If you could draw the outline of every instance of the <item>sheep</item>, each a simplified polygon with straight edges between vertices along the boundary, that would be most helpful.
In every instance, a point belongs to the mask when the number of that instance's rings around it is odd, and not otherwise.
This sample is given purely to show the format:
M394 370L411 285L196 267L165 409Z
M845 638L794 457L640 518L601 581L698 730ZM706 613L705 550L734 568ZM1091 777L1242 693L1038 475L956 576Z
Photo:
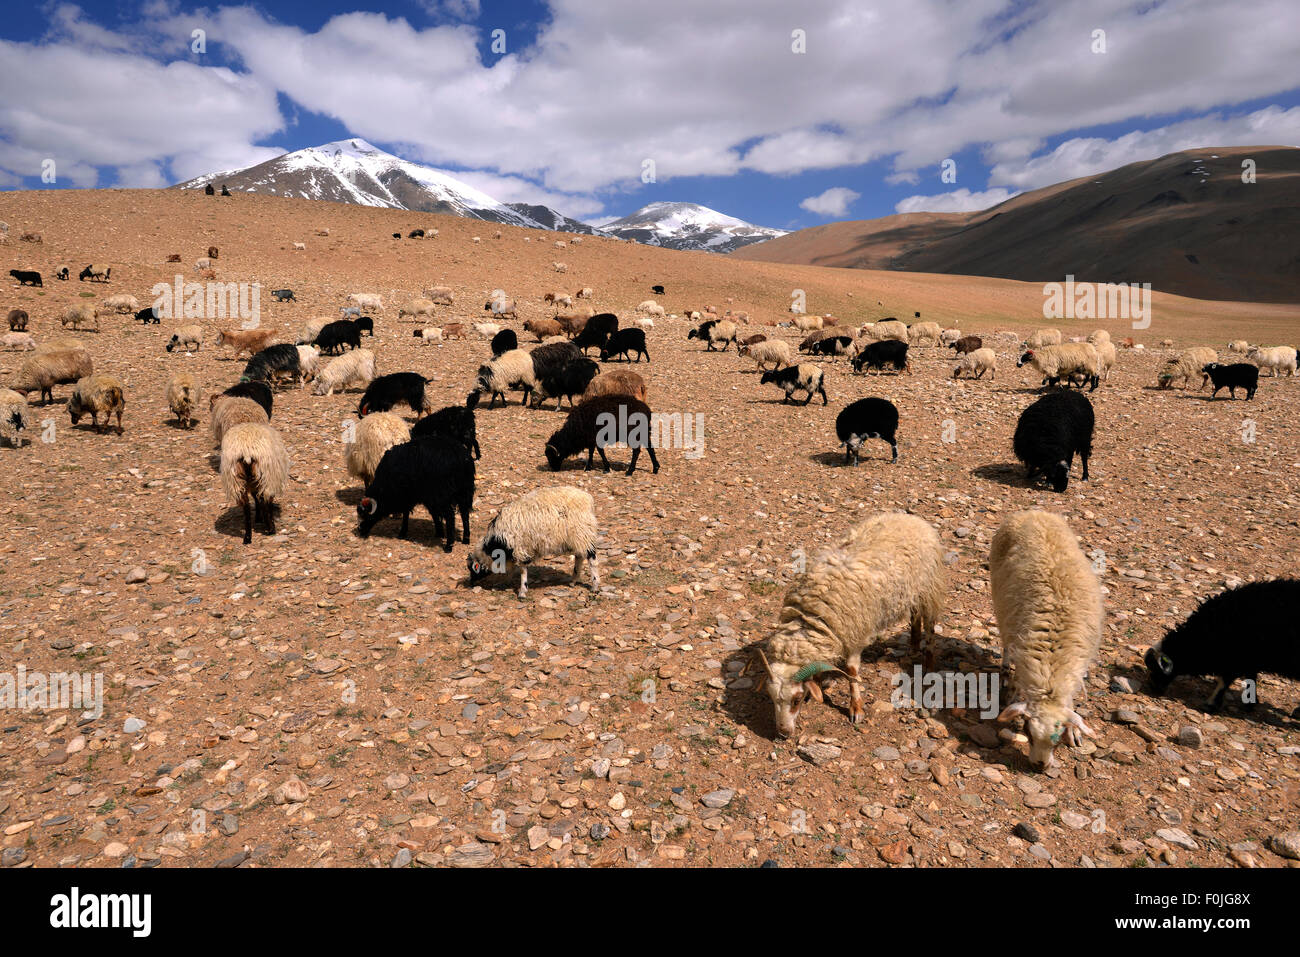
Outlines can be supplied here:
M1207 364L1202 371L1212 379L1214 387L1212 398L1217 397L1217 392L1224 387L1229 388L1231 398L1235 399L1235 388L1242 387L1245 391L1247 400L1252 400L1258 387L1259 368L1250 363L1221 364L1216 362Z
M1170 338L1167 338L1160 341L1159 345L1163 348L1174 348L1174 340Z
M544 294L541 301L554 305L558 309L559 306L572 307L572 297L565 294L551 291Z
M738 349L756 344L761 342L768 341L768 336L761 333L757 333L738 340Z
M1042 769L1056 765L1053 749L1063 736L1071 747L1081 743L1080 735L1097 737L1074 709L1074 697L1084 690L1084 676L1100 651L1104 611L1100 583L1066 522L1058 515L1038 510L1014 512L1003 520L993 538L989 558L991 594L1002 643L1004 665L1011 674L1015 700L998 715L999 722L1023 715L1029 746L1029 760Z
M958 341L963 338L963 334L960 329L952 328L941 330L940 339L941 345L949 346L953 343Z
M1227 343L1227 349L1231 352L1245 354L1250 350L1250 346L1247 340L1237 339L1239 340L1232 340Z
M581 397L584 401L598 396L609 395L629 396L644 403L648 401L648 388L644 379L638 374L629 370L615 370L600 373L588 384Z
M345 345L355 350L360 348L360 329L357 324L349 320L336 320L323 327L314 342L323 354L335 355L343 353Z
M822 681L837 669L833 662L844 659L844 673L850 682L850 719L856 725L866 717L859 682L862 651L903 619L910 623L912 652L920 651L923 637L934 635L935 625L944 608L948 581L938 534L923 519L902 513L880 513L857 525L841 543L817 553L786 594L777 626L759 654L767 673L766 690L774 705L777 732L785 738L795 734L800 707L806 698L823 701ZM926 640L925 670L933 670L931 641Z
M196 260L193 267L194 273L199 273L211 269L211 263L210 258L204 257Z
M568 398L572 409L575 405L573 396L582 396L599 371L599 364L582 356L559 367L549 366L540 374L536 373L536 360L535 364L535 375L538 385L533 394L534 408L541 408L547 398L555 397L557 402L556 411L561 409L563 398Z
M599 452L605 472L611 471L604 449L617 443L626 444L632 451L631 461L625 475L632 476L642 447L647 450L656 475L660 467L652 443L652 414L645 402L626 395L606 394L583 400L568 416L564 425L549 438L543 452L552 471L560 471L565 459L586 450L588 454L586 470L591 470L594 452Z
M222 393L209 397L209 404L210 412L217 400L223 396L228 397L236 397L250 399L262 407L268 421L271 417L273 408L273 394L269 386L265 382L243 381L226 388Z
M107 298L100 304L104 309L119 313L135 313L141 308L136 297L125 294L119 294Z
M566 263L560 262L553 262L552 267L556 273L566 273L568 268Z
M739 355L747 355L755 361L760 371L766 371L767 364L771 363L774 369L794 364L794 356L788 343L782 340L767 340L739 347Z
M505 505L491 521L478 546L468 554L467 562L471 584L495 572L507 572L511 564L519 569L518 599L526 599L528 567L534 559L571 554L574 558L573 581L580 580L584 562L589 566L593 593L599 590L596 544L599 534L592 495L571 485L534 490Z
M201 347L204 333L201 325L194 324L178 327L170 338L166 346L166 351L171 353L179 346L185 351L198 351Z
M1050 393L1035 401L1021 413L1013 437L1013 452L1026 468L1026 481L1032 482L1037 472L1042 474L1059 494L1066 491L1074 455L1079 454L1082 464L1082 480L1088 480L1088 462L1091 455L1095 418L1091 402L1080 393L1068 391Z
M462 521L464 545L470 541L469 519L475 488L475 465L469 453L460 442L441 435L427 435L390 448L381 459L363 497L357 505L358 533L362 538L368 537L375 524L388 515L402 514L400 538L407 537L410 513L417 505L423 505L433 519L436 534L445 536L443 551L451 553L455 539L455 511L459 509Z
M226 346L232 349L231 358L238 358L241 353L247 353L250 357L268 346L275 335L274 330L264 329L254 329L250 330L219 330L216 338L215 347L219 350Z
M474 323L474 331L482 338L490 340L501 331L502 327L498 324L494 323Z
M643 355L648 363L650 359L646 346L645 331L635 328L628 328L615 331L608 336L600 351L600 361L604 362L613 357L620 356L627 361L631 361L630 353L636 352L636 362L640 362Z
M364 487L373 481L376 468L388 448L410 441L411 431L405 420L393 412L380 412L365 417L355 426L353 440L344 445L344 461L348 474L360 479Z
M654 319L648 316L634 316L628 319L628 324L633 327L646 331L650 330L654 328Z
M792 321L795 328L803 332L808 332L823 329L824 325L824 319L820 316L799 316Z
M1257 702L1258 677L1262 672L1300 681L1300 640L1292 611L1300 597L1300 581L1291 578L1251 582L1207 598L1184 622L1167 632L1160 644L1147 650L1144 658L1153 694L1163 695L1173 680L1181 676L1213 675L1216 679L1215 687L1203 709L1214 713L1223 706L1226 693L1237 679L1248 679L1250 694L1243 693L1243 704L1252 711ZM1291 715L1300 718L1300 706Z
M555 320L561 327L564 333L570 337L576 337L582 333L591 316L576 314L556 314Z
M1109 331L1104 329L1096 329L1086 337L1086 341L1097 345L1103 342L1111 342L1111 337Z
M588 347L595 346L603 350L610 336L614 335L618 328L618 321L617 316L611 313L603 313L589 317L573 340L573 345L585 354ZM644 341L644 332L640 330L634 330L639 333Z
M1132 337L1125 337L1120 340L1119 345L1121 348L1134 349L1140 349L1145 347L1137 345Z
M60 325L66 328L70 326L75 331L86 329L93 331L99 331L98 310L93 306L87 303L69 305L60 316Z
M728 345L737 342L738 330L736 324L729 321L712 319L706 321L697 328L688 333L688 340L697 338L705 342L707 351L714 351L718 343L722 343L721 351L725 352Z
M29 431L32 423L25 396L15 391L5 388L0 388L0 442L14 448L19 448L26 437L21 433Z
M297 301L293 289L275 289L270 292L275 302L280 302Z
M384 307L382 298L379 294L363 293L353 293L348 295L346 301L348 304L356 306L366 312L384 312Z
M504 318L517 319L517 306L513 299L502 297L492 299L485 303L484 310L492 313L493 318L506 319Z
M79 273L79 281L85 281L88 279L92 281L103 282L108 282L110 277L111 267L106 265L92 264L87 266Z
M30 231L24 231L19 238L21 242L26 242L36 244L43 244L43 239L42 234Z
M479 397L472 392L463 407L459 405L444 407L419 420L411 430L411 437L415 438L427 435L440 435L457 441L473 454L474 459L481 459L481 449L477 440L477 431L474 411Z
M807 396L803 403L808 406L814 394L821 394L824 406L829 403L824 387L824 373L820 367L808 362L778 370L767 371L761 374L760 384L776 384L786 393L782 403L792 403L792 393L797 389L806 391Z
M166 262L169 263L179 263L182 261L182 257L180 253L171 253L167 255Z
M437 341L438 342L443 341L443 329L439 327L425 327L413 330L413 337L421 339L426 343Z
M429 380L415 372L398 372L376 377L368 385L358 405L357 414L363 417L373 413L390 411L396 404L405 403L419 418L430 410L426 391Z
M399 307L398 314L399 321L408 315L417 319L423 316L436 317L436 303L430 298L417 298L404 303Z
M335 320L329 317L313 317L305 323L295 340L296 345L305 345L314 343L323 328Z
M908 329L908 340L913 346L918 346L924 341L928 340L930 344L936 346L940 345L942 330L938 323L926 321L912 324Z
M1297 373L1297 350L1289 346L1277 346L1266 348L1256 348L1251 350L1248 356L1248 360L1256 365L1261 371L1267 369L1273 377L1278 377L1284 370L1289 377Z
M320 371L321 365L321 353L316 347L308 345L295 345L298 355L298 371L299 377L304 387L308 381L314 379Z
M301 379L300 357L297 345L283 344L276 344L267 347L255 354L246 365L241 377L241 381L260 381L269 384L277 377L288 377L294 379Z
M894 403L881 398L869 397L853 401L838 414L836 421L836 432L841 444L845 446L845 463L857 466L859 459L859 451L863 442L870 438L882 439L891 445L892 453L891 464L898 460L897 430L900 415Z
M548 337L561 334L564 328L558 321L551 319L529 319L524 322L523 326L525 330L535 336L539 343Z
M464 339L466 335L466 328L464 323L456 322L447 324L442 327L442 333L444 338L448 340L455 339Z
M899 371L911 373L908 351L909 347L907 342L896 340L882 340L865 344L852 361L854 372L861 372L864 367L882 370L888 365Z
M153 305L139 310L134 314L133 319L144 324L160 324L161 318L157 310Z
M0 346L7 351L34 351L36 347L35 340L31 334L24 332L9 332L0 337Z
M644 300L635 307L634 312L643 313L661 317L665 314L663 308L654 300Z
M799 353L808 353L812 352L817 343L824 339L837 336L839 334L833 329L815 329L808 334L801 342L798 347Z
M98 433L102 431L98 419L99 414L105 414L104 429L108 428L110 416L116 415L118 435L123 434L122 417L124 410L124 387L120 380L113 376L104 374L93 374L77 380L67 407L73 426L77 425L82 415L91 414L93 429Z
M316 235L319 237L327 237L331 234L329 228L323 228L316 231Z
M895 319L886 319L874 324L871 334L874 338L880 341L894 340L904 342L909 342L908 327L903 323Z
M829 356L842 355L849 351L853 342L852 337L845 335L836 335L832 334L815 342L810 350L812 354Z
M985 372L991 372L991 379L996 379L996 354L992 348L980 348L963 356L958 366L954 369L953 378L960 378L963 373L979 380Z
M228 431L237 425L247 423L268 424L269 417L265 409L253 399L226 395L215 395L210 397L210 425L215 445L221 446Z
M1159 372L1157 381L1160 388L1171 388L1174 379L1182 379L1184 387L1190 387L1197 374L1202 376L1200 388L1204 387L1209 378L1203 372L1204 366L1217 361L1217 354L1214 349L1206 347L1193 347L1174 357L1167 360Z
M223 487L229 504L242 507L244 515L243 545L251 544L254 517L263 519L266 534L275 535L274 510L287 491L291 463L287 450L278 432L267 423L243 422L232 426L221 443L220 472Z
M983 347L983 340L980 336L970 335L961 337L953 342L949 343L949 348L953 349L958 355L968 354L977 350Z
M1060 345L1062 341L1062 336L1059 330L1054 328L1042 328L1034 332L1024 343L1026 349L1036 349L1051 345Z
M594 295L593 289L589 287L584 287L578 290L574 293L574 297L578 299L591 299Z
M1089 343L1070 343L1061 345L1052 345L1025 351L1017 362L1017 367L1028 365L1040 373L1049 387L1056 387L1063 377L1069 381L1075 374L1081 374L1090 386L1089 391L1095 391L1100 380L1100 359L1096 347Z
M14 331L21 332L26 331L29 320L29 316L26 310L16 308L12 308L7 315L7 324L10 331Z
M181 426L187 429L193 428L198 420L195 410L200 400L200 391L194 376L188 372L181 372L171 378L166 388L166 398L169 408Z
M75 383L82 378L92 375L94 371L92 358L86 350L78 348L56 351L38 351L24 361L8 383L8 389L24 394L38 390L42 404L53 402L53 385Z
M744 324L749 322L749 313L742 311L734 311L729 309L724 313L722 318L734 321L738 323Z
M407 238L409 239L424 238L425 234L424 230L420 228L416 228L409 232Z
M35 352L40 353L86 349L85 341L72 337L59 337L39 342Z
M425 290L423 294L426 299L438 305L454 305L454 292L452 288L444 285L437 285Z

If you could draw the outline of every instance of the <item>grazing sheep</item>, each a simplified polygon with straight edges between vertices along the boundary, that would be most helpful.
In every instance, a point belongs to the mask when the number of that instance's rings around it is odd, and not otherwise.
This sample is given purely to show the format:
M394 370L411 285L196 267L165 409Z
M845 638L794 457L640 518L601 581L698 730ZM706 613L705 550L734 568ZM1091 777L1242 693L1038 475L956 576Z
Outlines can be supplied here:
M803 332L810 332L816 330L820 330L824 328L824 319L820 316L799 316L792 321L795 328Z
M436 341L439 342L443 341L443 329L439 327L426 327L413 330L413 336L421 339L427 343Z
M1097 345L1103 342L1111 342L1111 337L1109 331L1104 329L1096 329L1086 337L1086 341Z
M134 314L133 319L144 324L160 324L161 317L154 306L150 306L139 310Z
M738 334L738 328L734 322L723 320L712 319L704 322L697 328L692 330L688 334L688 340L697 338L705 342L707 351L714 351L718 343L722 343L721 351L725 352L729 344L736 343Z
M539 343L548 337L563 334L564 328L559 321L551 319L529 319L524 322L523 326L525 330L535 336Z
M29 320L29 315L25 310L17 308L12 308L7 315L7 324L10 331L14 331L21 332L26 331Z
M795 734L800 707L807 698L823 701L823 683L837 668L833 663L843 658L850 686L850 720L857 725L865 716L859 680L862 651L904 619L910 623L912 651L919 652L924 636L934 636L935 625L944 608L948 583L938 534L921 518L901 513L881 513L856 526L841 543L816 554L785 596L778 625L759 653L767 672L766 690L774 704L777 733L786 738ZM933 670L932 641L925 641L925 670Z
M293 242L292 247L294 251L305 251L306 247L305 243L299 242Z
M1108 381L1110 372L1117 360L1117 346L1111 341L1107 339L1094 344L1098 354L1098 370L1102 381Z
M594 297L594 292L592 288L588 287L584 287L575 292L574 297L578 299L588 299Z
M617 316L611 313L602 313L588 318L583 324L573 341L574 346L585 354L588 347L595 346L603 350L608 340L618 329L618 321ZM637 330L641 334L644 339L644 332Z
M1217 361L1217 354L1214 349L1206 347L1195 347L1187 350L1178 356L1170 358L1160 370L1157 380L1160 388L1171 388L1175 379L1182 379L1184 387L1190 387L1197 375L1201 376L1200 389L1208 382L1208 376L1203 373L1204 366Z
M426 299L438 305L454 305L454 292L451 287L443 285L437 285L425 290L423 294Z
M202 344L204 332L201 325L196 324L178 327L170 338L166 346L166 352L172 352L179 346L185 351L198 351Z
M171 378L166 388L166 398L169 408L181 426L187 429L193 428L197 423L196 408L200 400L200 391L194 376L188 372L181 372Z
M467 333L465 324L458 322L445 324L442 328L443 337L448 340L455 339L464 339Z
M18 449L26 438L23 433L29 431L32 423L25 396L15 391L5 388L0 388L0 444L5 444Z
M9 332L0 337L0 347L7 351L34 351L36 347L35 340L31 334L23 332Z
M1120 347L1130 349L1140 348L1132 337L1126 337L1120 340L1119 345Z
M70 326L75 331L86 329L93 331L99 331L98 310L89 303L69 305L60 316L60 325L66 328Z
M535 375L538 385L533 394L534 408L542 408L547 398L555 397L557 402L556 411L560 410L563 398L568 398L571 409L575 405L573 396L583 396L589 385L599 372L599 364L582 356L560 366L548 365L539 374L536 370L536 361L534 361Z
M404 303L399 307L398 316L399 321L408 315L417 319L423 316L436 317L436 304L431 298L417 298Z
M254 329L250 330L220 330L217 335L215 347L219 350L226 346L232 350L231 358L238 358L241 353L247 353L250 357L270 345L275 336L275 331L267 329Z
M952 348L957 354L962 355L971 353L983 347L983 340L980 336L971 335L962 337L949 343L949 348Z
M999 722L1023 715L1029 744L1029 760L1042 769L1055 765L1054 746L1064 737L1071 747L1081 743L1080 735L1097 737L1073 708L1075 696L1084 691L1084 677L1100 651L1104 610L1099 582L1066 522L1059 516L1043 511L1022 511L1006 516L993 537L989 558L991 592L1003 649L1003 662L1011 673L1015 700L998 715Z
M754 345L761 342L768 341L768 336L762 333L758 333L749 336L743 339L738 340L738 352L742 348ZM742 351L738 354L744 354Z
M940 335L940 342L942 345L949 346L963 338L962 330L954 328L943 329Z
M794 364L795 357L790 348L789 343L782 340L764 340L748 345L743 345L737 350L741 356L747 355L755 361L760 371L765 371L769 363L776 369Z
M209 404L210 412L218 399L224 396L250 399L259 405L264 410L267 420L271 419L273 406L273 394L269 386L265 382L245 381L234 384L222 392L209 398Z
M317 339L322 329L335 320L329 317L313 317L305 323L295 340L296 345L306 345L314 343Z
M1287 346L1251 349L1247 359L1256 365L1261 371L1268 369L1273 377L1278 377L1284 370L1289 377L1297 373L1297 349Z
M1095 418L1091 402L1080 393L1069 391L1048 393L1030 405L1020 415L1013 439L1013 452L1026 468L1026 481L1032 482L1036 474L1041 473L1058 493L1066 491L1074 455L1079 454L1082 464L1082 480L1088 480L1088 462L1091 455Z
M960 378L962 373L977 379L981 378L985 372L991 372L991 379L996 379L996 354L992 348L980 348L963 356L959 364L954 370L953 378Z
M104 374L93 374L77 380L67 407L73 426L77 425L84 414L91 415L93 428L98 434L102 430L97 418L100 413L105 415L103 429L108 428L110 416L116 415L118 435L123 434L122 415L124 411L124 387L120 380L113 376Z
M847 335L837 335L833 334L826 336L814 343L810 351L814 355L834 356L843 355L849 351L853 342L852 337Z
M1059 330L1054 328L1043 328L1034 332L1024 343L1026 349L1037 349L1051 345L1060 345L1062 341L1062 336Z
M1074 375L1081 375L1090 386L1089 391L1095 391L1100 380L1100 358L1096 347L1090 343L1068 343L1061 345L1050 345L1041 348L1026 350L1017 362L1017 367L1028 365L1041 374L1049 387L1056 387L1062 378L1070 381Z
M1235 388L1240 387L1245 390L1247 400L1253 399L1258 385L1259 369L1250 363L1221 364L1216 362L1205 365L1203 371L1212 380L1214 387L1212 399L1216 397L1219 390L1225 387L1229 389L1231 398L1235 399Z
M264 407L253 399L222 394L210 396L210 424L215 444L221 446L228 431L237 425L247 423L268 424L269 417Z
M470 552L467 560L470 582L474 583L495 572L507 572L512 565L519 569L518 598L526 599L528 566L536 559L554 556L572 555L574 559L573 582L580 579L585 561L589 565L593 593L599 589L596 544L599 534L592 495L569 485L534 490L505 505L492 520L477 548Z
M494 323L474 323L474 331L482 338L490 340L501 331L501 325Z
M852 361L854 372L860 372L865 368L884 370L885 366L890 366L896 370L910 374L911 370L908 355L909 345L906 341L892 340L882 340L865 344Z
M657 473L660 467L652 443L652 412L644 402L626 395L606 394L583 400L568 416L564 425L550 437L543 452L552 471L560 471L565 459L586 450L588 454L586 470L591 470L594 453L599 452L605 472L611 471L604 448L617 444L626 444L632 451L631 461L625 475L633 474L641 449L646 449L652 462L653 472Z
M93 360L85 349L77 348L57 351L38 351L24 361L8 382L8 388L25 395L32 391L38 391L42 405L53 401L53 386L59 384L72 384L85 377L93 375Z
M298 372L300 380L304 386L309 381L314 379L321 369L321 353L316 347L308 345L295 345L298 355Z
M824 387L824 373L820 367L814 364L802 363L797 365L761 373L760 384L776 384L786 393L782 403L792 403L792 394L796 389L806 391L807 395L803 403L808 406L814 394L821 394L824 406L829 403Z
M492 313L493 318L506 319L504 318L517 319L517 306L513 299L502 297L497 297L486 302L483 309Z
M895 319L886 319L874 324L871 334L879 341L886 341L891 340L909 343L908 327L903 323Z
M426 390L429 380L415 372L398 372L376 377L368 385L358 406L358 415L363 417L373 413L390 411L394 406L404 403L419 417L430 411Z
M1248 352L1251 348L1247 340L1238 339L1227 342L1227 349L1232 352L1244 354Z
M205 258L200 258L194 263L193 270L196 274L211 269L211 262L209 258L203 257Z
M407 237L408 239L425 238L425 232L423 229L417 228L409 232Z
M273 380L287 378L300 382L302 375L298 346L288 344L276 344L267 347L254 355L246 365L241 377L241 381L260 381L271 385Z
M270 292L275 301L280 302L297 301L292 289L277 289Z
M36 287L43 287L43 283L41 275L38 271L28 271L13 269L9 274L18 282L19 286L28 285Z
M1252 582L1208 597L1184 622L1167 632L1160 644L1147 650L1145 660L1153 693L1162 696L1172 681L1181 676L1214 675L1217 683L1203 709L1212 712L1220 710L1230 686L1238 679L1250 679L1249 694L1243 693L1243 704L1252 711L1257 703L1258 678L1262 672L1300 681L1300 636L1293 611L1300 600L1300 582L1291 578ZM1300 719L1300 706L1291 715Z
M839 335L835 329L813 329L801 342L798 347L799 353L811 353L817 344L824 339L835 337Z
M346 302L350 305L356 306L364 312L384 312L384 307L382 299L378 294L364 293L352 293L347 297Z
M479 397L471 392L464 407L459 405L444 407L419 420L411 430L411 436L415 438L428 435L438 435L455 440L471 452L475 459L481 459L481 451L477 438L477 431L474 411Z
M838 414L836 421L836 434L845 448L845 463L858 464L860 447L865 440L873 438L887 441L891 446L892 454L891 463L898 460L897 429L900 416L894 403L881 398L869 397L853 401Z
M636 306L634 311L638 313L643 313L661 317L665 315L663 307L653 300L644 300Z
M410 441L411 429L400 416L391 412L381 412L364 417L355 427L353 441L344 445L344 460L348 474L360 479L365 486L370 484L380 461L389 448Z
M633 316L628 319L628 324L633 327L646 331L650 330L654 328L654 319L648 316Z
M572 307L572 297L563 293L551 292L546 292L542 298L544 303L548 303L554 305L557 309L561 306L568 307Z
M627 328L613 331L601 347L600 354L600 361L604 362L614 357L620 356L626 361L631 361L631 353L636 352L636 362L640 362L643 355L648 363L650 359L646 346L645 332L637 328Z
M927 340L931 346L939 346L942 330L938 323L928 321L915 323L908 327L908 337L911 344L917 347Z
M62 281L68 281L70 277L68 267L64 266L55 272L55 279Z
M261 518L267 535L275 535L274 510L287 491L290 465L288 452L278 432L267 423L243 422L231 426L221 443L220 472L223 487L229 504L242 507L244 515L244 544L251 544L254 517Z
M554 248L561 249L567 248L567 244L563 241L554 241Z
M644 379L637 373L627 370L615 370L601 373L591 380L580 397L584 400L606 395L629 396L644 403L648 401L648 388Z
M85 267L79 275L79 281L85 281L88 279L92 281L103 282L108 282L110 277L111 267L107 265L92 264Z
M427 435L390 448L383 456L357 508L359 536L366 539L377 522L388 515L402 515L399 537L407 537L410 513L416 506L423 505L433 519L436 535L445 535L444 552L451 552L455 539L455 512L459 509L462 521L464 544L470 543L469 519L475 488L475 465L469 453L460 442L441 435Z
M341 354L346 346L354 350L360 348L361 331L358 325L350 320L336 320L323 327L313 343L323 354L332 355Z
M553 262L552 267L556 273L566 273L568 268L566 263L560 262Z

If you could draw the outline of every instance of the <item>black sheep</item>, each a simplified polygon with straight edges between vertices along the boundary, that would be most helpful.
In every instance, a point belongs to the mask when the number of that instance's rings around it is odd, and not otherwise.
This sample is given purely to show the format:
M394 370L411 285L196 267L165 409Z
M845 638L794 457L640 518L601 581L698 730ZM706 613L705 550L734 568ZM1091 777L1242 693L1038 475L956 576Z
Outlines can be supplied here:
M258 381L270 384L275 373L281 373L294 376L301 376L300 356L295 345L286 344L276 344L260 351L250 359L241 377L241 381Z
M820 339L812 344L810 349L810 353L830 356L843 354L852 343L852 337L845 335L832 335Z
M392 234L392 238L396 240L402 239L402 236L400 232L396 232Z
M665 287L662 285L653 285L651 288L653 294L658 295L665 295Z
M93 271L92 266L88 265L79 273L79 281L85 281L89 278L92 282L97 280L95 277L99 275ZM101 278L97 281L107 282L111 273L111 267L105 269Z
M534 393L535 399L534 408L541 408L547 398L555 396L557 403L556 410L559 411L564 397L569 398L571 409L574 405L574 396L581 396L591 381L599 371L599 365L594 361L583 356L557 369L549 369L545 375L538 376L540 391Z
M585 355L587 348L593 346L603 349L608 338L618 330L618 320L616 315L611 313L601 313L588 318L582 330L573 340L573 344Z
M268 418L272 417L273 394L269 386L265 382L249 380L238 383L224 390L223 395L247 398L252 400L263 408Z
M380 376L373 379L365 391L358 407L358 415L363 417L372 413L389 411L399 403L406 403L418 416L424 414L428 409L425 390L428 380L416 372L400 372Z
M1026 467L1026 481L1032 481L1036 473L1041 473L1058 493L1066 491L1074 455L1079 454L1082 464L1082 479L1088 480L1088 461L1091 454L1095 422L1093 407L1087 397L1078 392L1062 391L1047 394L1033 403L1021 413L1013 438L1013 449L1016 456Z
M160 318L155 310L152 306L140 310L134 314L134 319L143 323L147 324L151 323L156 324L160 324Z
M557 342L538 346L529 353L532 360L535 378L540 382L543 378L556 376L567 366L584 357L575 342Z
M403 517L399 537L407 537L410 512L417 506L425 506L434 522L435 533L445 537L444 552L451 552L455 539L455 512L460 509L464 544L470 541L469 518L475 490L475 466L468 450L458 440L438 434L422 436L387 449L376 469L374 477L357 506L359 536L366 538L377 522L386 516L399 514Z
M341 354L345 345L355 349L360 347L360 329L350 320L337 320L329 323L322 328L313 343L318 347L323 354Z
M28 271L13 269L9 274L18 281L19 285L31 285L37 287L42 287L43 285L41 274L37 271Z
M275 301L283 302L288 301L297 301L292 289L287 289L271 290L271 295Z
M422 238L425 236L425 232L421 227L410 231L408 235L409 239Z
M223 197L230 197L231 195L226 185L224 183L219 194Z
M441 435L457 440L473 453L475 459L481 459L481 450L477 441L475 416L473 411L479 398L477 393L471 392L465 406L449 406L439 410L419 420L411 429L412 438L428 435Z
M1257 389L1259 370L1255 365L1248 363L1222 364L1217 362L1208 364L1202 370L1214 383L1213 399L1219 390L1225 387L1229 389L1231 398L1235 399L1235 388L1240 387L1246 391L1246 400L1252 400Z
M896 340L884 340L867 344L852 361L855 372L860 372L866 367L883 370L889 365L898 371L910 371L907 355L909 347L907 343Z
M508 351L519 348L516 332L512 329L503 329L492 337L490 346L493 357L497 357Z
M1264 672L1300 681L1300 626L1293 611L1300 600L1300 582L1290 578L1249 583L1207 598L1183 623L1168 632L1159 646L1148 650L1145 657L1151 687L1156 695L1162 695L1175 677L1213 675L1219 682L1206 705L1207 710L1219 710L1227 690L1238 678L1248 678L1257 686L1259 675ZM1248 708L1256 704L1253 693L1245 702ZM1291 716L1300 718L1300 707Z
M210 196L215 196L216 192L214 187L209 183L204 188L205 195Z
M606 340L605 344L601 347L600 358L602 362L608 361L611 357L620 356L627 361L631 361L630 353L636 352L636 361L640 362L643 355L648 363L650 359L646 346L645 331L639 328L631 327L614 331Z
M370 337L374 337L374 325L373 318L368 316L360 316L351 320L353 324L357 329L359 333L364 333Z
M836 420L836 433L841 442L846 447L845 462L857 466L861 443L870 438L882 439L891 445L892 453L891 463L898 460L898 449L896 436L899 419L899 412L894 404L885 399L869 397L854 401L840 412Z
M648 451L655 474L660 470L652 443L652 414L646 403L628 396L602 395L583 400L568 416L564 425L550 437L543 452L552 471L560 471L565 459L586 450L588 454L586 470L591 470L594 453L598 451L606 472L611 470L604 448L621 442L631 448L632 456L626 475L633 474L642 446Z

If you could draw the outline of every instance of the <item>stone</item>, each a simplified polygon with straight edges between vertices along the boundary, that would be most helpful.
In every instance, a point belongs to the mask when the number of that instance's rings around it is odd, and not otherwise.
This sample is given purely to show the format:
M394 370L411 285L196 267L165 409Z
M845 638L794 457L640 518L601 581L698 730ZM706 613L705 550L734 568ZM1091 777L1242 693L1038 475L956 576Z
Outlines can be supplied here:
M700 800L705 807L716 809L724 808L730 803L735 794L734 789L726 788L710 792L702 796Z
M147 573L144 568L137 566L131 569L127 574L125 579L127 584L135 584L145 582L148 577Z
M1162 840L1189 850L1198 850L1199 846L1190 836L1180 829L1176 828L1165 828L1156 831L1156 836Z
M1039 831L1034 825L1028 822L1021 822L1014 827L1012 834L1031 844L1036 844L1040 842L1041 838Z
M1271 851L1280 856L1292 860L1300 860L1300 829L1272 835L1268 840L1267 845Z
M134 717L130 717L124 722L123 729L124 733L133 734L140 732L146 727L146 723L141 719Z
M828 744L813 741L800 745L796 751L798 755L814 765L821 766L839 758L842 753L842 749Z
M1177 743L1185 747L1194 749L1198 749L1202 747L1204 742L1203 734L1199 727L1189 725L1181 727L1176 739Z

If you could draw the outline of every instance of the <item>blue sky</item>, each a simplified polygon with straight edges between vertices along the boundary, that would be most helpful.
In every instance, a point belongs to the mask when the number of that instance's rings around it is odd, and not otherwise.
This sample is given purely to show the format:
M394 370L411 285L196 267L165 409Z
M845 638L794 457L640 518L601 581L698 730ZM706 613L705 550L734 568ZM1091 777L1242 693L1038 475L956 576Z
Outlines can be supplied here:
M788 229L904 211L981 209L1015 193L1195 146L1300 145L1300 10L1292 0L1260 0L1247 6L1192 0L1057 2L1010 0L822 0L794 6L785 0L505 0L429 0L386 3L273 3L193 7L176 0L14 6L0 24L0 188L162 186L209 171L244 167L287 151L355 135L405 158L438 166L505 202L543 202L576 217L600 223L657 200L692 200L749 221ZM42 183L43 162L53 159L58 179ZM190 49L195 29L205 30L205 50ZM943 160L955 161L955 181L941 178ZM655 182L641 181L647 159L655 164Z

